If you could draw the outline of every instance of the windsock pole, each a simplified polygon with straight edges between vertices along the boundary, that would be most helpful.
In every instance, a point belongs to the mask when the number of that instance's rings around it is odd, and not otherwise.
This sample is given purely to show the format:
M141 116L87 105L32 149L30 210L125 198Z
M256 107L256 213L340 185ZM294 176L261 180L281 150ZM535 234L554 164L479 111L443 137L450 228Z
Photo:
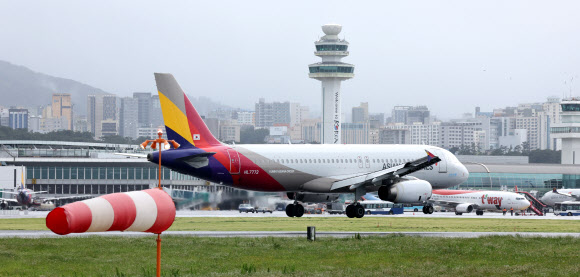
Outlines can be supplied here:
M179 146L179 144L172 140L166 140L162 138L163 133L161 129L158 132L158 139L154 140L147 140L141 144L141 148L145 149L150 142L152 142L152 147L154 150L156 146L159 147L159 160L158 185L158 189L162 190L161 183L161 173L162 175L161 163L162 147L166 146L168 150L170 142L176 150ZM157 233L158 237L157 238L157 270L156 268L157 277L160 277L161 261L161 239L160 237L161 233Z

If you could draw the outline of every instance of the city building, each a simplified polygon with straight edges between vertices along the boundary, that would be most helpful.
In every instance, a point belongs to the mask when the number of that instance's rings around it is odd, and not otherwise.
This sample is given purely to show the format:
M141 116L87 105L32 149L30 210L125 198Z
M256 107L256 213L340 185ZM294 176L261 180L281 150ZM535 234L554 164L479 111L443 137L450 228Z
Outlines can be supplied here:
M360 104L360 106L352 108L352 118L351 122L354 123L364 123L369 122L368 103L369 102L365 102Z
M74 130L73 111L73 107L70 93L54 93L52 96L52 118L63 118L63 129L70 130Z
M13 129L28 129L28 110L26 109L9 109L8 111L8 115L9 121L8 126Z
M293 121L292 117L295 120L300 119L301 114L296 115L295 113L293 117L292 111L296 112L297 109L301 109L298 103L282 102L275 102L271 103L265 102L265 98L260 98L258 103L255 104L255 127L260 128L265 128L281 124L286 125L291 125Z
M440 146L440 136L441 122L434 122L430 124L424 124L417 122L411 125L407 125L400 123L388 125L384 129L391 130L409 130L410 144L423 144L427 145Z
M239 125L242 126L246 125L247 126L255 126L255 112L237 112L237 120Z
M369 123L342 123L342 144L369 144Z
M119 109L118 98L114 95L109 95L102 94L98 95L87 95L87 118L89 129L96 139L100 139L102 136L109 135L118 135L119 121Z
M230 121L220 121L219 132L219 139L220 141L229 143L234 142L240 142L240 125L234 123Z
M347 80L354 77L354 65L341 62L341 59L349 55L348 48L349 43L345 40L337 36L341 32L342 26L337 24L328 24L321 27L325 35L315 42L316 51L315 55L322 58L321 62L309 65L309 77L318 80L322 82L322 136L322 144L341 144L341 94L340 87L342 81Z
M379 143L382 144L410 144L411 142L411 138L410 133L412 132L408 129L391 129L381 128L379 131Z
M120 136L125 137L129 137L134 139L139 137L138 131L139 125L138 115L139 105L138 99L131 97L121 97L120 122Z

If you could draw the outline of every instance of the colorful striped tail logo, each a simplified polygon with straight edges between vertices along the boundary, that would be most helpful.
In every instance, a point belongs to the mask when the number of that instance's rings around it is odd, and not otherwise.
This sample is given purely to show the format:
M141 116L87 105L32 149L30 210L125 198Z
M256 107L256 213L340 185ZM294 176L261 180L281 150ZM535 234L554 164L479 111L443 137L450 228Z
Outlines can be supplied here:
M169 140L174 140L180 144L182 148L187 148L194 147L203 148L209 146L216 146L221 144L211 133L208 128L183 91L175 79L172 74L158 73L154 73L158 90L167 136Z

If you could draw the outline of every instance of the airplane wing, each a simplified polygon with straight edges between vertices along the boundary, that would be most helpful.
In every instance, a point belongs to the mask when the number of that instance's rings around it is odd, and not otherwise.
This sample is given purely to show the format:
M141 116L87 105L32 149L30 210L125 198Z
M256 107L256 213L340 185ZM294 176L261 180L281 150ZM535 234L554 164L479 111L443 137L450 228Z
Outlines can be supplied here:
M561 192L556 189L555 189L552 191L556 194L562 195L565 196L574 198L577 202L578 201L580 200L580 195L572 194L570 191L569 193Z
M138 154L122 153L115 153L113 154L118 155L130 157L143 158L147 158L147 154Z
M369 173L359 175L347 178L334 182L331 188L332 191L339 190L343 190L346 188L351 191L362 186L379 186L383 180L388 179L394 180L417 171L425 168L441 161L442 160L425 149L428 156L403 164L389 168Z
M40 198L43 200L47 200L52 201L66 199L85 199L92 198L95 196L87 195L77 195L79 196L75 196L59 197L44 197Z
M0 198L0 202L10 202L18 204L18 201L16 199L6 198Z
M30 191L27 193L31 194L46 193L49 191ZM19 194L19 192L11 192L3 191L2 193L10 194L14 194L15 195Z

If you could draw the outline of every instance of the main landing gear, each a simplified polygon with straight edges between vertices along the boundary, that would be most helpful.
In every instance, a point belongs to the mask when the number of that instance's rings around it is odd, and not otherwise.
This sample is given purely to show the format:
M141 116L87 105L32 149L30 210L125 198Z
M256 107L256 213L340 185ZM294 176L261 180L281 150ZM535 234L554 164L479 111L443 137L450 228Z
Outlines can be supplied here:
M431 205L425 205L422 210L424 214L433 214L434 210L434 207Z
M356 202L356 203L348 205L346 208L346 215L350 218L354 218L354 217L358 218L362 218L363 217L365 213L365 209L364 208L360 203Z
M290 204L286 206L286 213L288 217L302 217L304 213L304 207L300 204L297 202L293 203L295 204Z

